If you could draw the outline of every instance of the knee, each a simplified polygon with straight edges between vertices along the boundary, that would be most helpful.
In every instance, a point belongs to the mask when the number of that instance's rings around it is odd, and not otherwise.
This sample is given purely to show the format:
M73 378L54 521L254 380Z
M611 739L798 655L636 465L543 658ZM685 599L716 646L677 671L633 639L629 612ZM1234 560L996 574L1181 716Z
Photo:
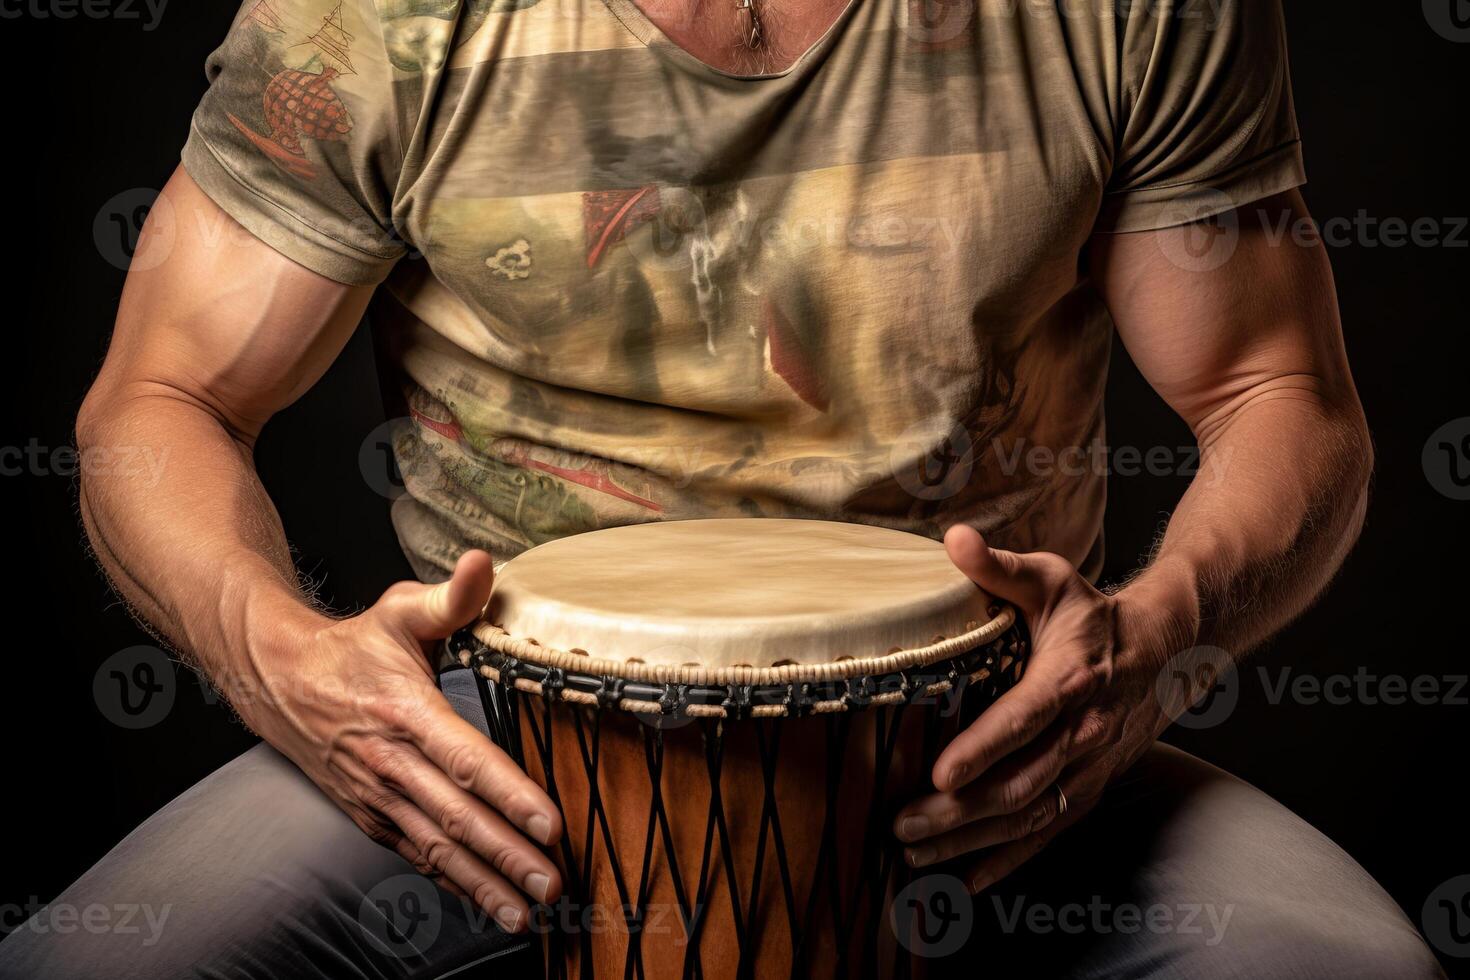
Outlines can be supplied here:
M1336 919L1322 909L1306 913L1275 916L1269 922L1238 929L1224 940L1209 958L1229 969L1223 973L1206 969L1190 972L1190 976L1267 976L1295 980L1442 980L1446 975L1426 943L1405 920L1364 921Z

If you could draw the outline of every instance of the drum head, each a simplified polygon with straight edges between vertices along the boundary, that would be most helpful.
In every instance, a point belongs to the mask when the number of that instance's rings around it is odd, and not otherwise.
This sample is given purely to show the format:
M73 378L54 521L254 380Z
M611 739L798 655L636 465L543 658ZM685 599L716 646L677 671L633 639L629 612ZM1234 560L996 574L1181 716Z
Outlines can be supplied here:
M637 680L702 684L757 684L852 677L927 665L988 643L1012 625L1013 617L953 566L940 542L912 534L865 525L785 519L733 519L649 523L595 531L556 540L525 552L501 568L478 636L487 645L532 663Z

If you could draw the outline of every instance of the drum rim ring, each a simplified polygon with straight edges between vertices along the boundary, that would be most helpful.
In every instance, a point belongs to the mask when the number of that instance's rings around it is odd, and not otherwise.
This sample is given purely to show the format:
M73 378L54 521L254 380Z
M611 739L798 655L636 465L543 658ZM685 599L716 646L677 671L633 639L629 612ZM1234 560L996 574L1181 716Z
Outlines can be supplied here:
M456 632L449 643L451 655L486 679L534 695L592 707L615 707L638 714L663 717L732 719L830 714L938 697L979 684L991 689L992 699L1018 681L1026 658L1027 639L1020 618L1007 606L985 627L964 635L966 639L982 631L988 638L943 657L953 639L879 658L790 667L705 670L633 664L626 667L659 668L634 678L595 669L610 663L571 653L571 668L560 665L554 651L507 637L502 631L483 623ZM526 644L538 655L532 660L518 655ZM877 666L865 672L823 669L850 667Z
M926 645L894 650L882 655L854 657L818 663L792 663L765 667L747 666L709 667L603 659L581 650L565 651L541 643L533 637L514 637L501 627L481 620L468 628L482 645L525 662L565 670L659 684L690 684L723 686L731 684L780 685L882 675L910 669L926 667L989 644L1007 632L1020 620L1012 606L996 603L989 608L991 619L952 637L939 636Z

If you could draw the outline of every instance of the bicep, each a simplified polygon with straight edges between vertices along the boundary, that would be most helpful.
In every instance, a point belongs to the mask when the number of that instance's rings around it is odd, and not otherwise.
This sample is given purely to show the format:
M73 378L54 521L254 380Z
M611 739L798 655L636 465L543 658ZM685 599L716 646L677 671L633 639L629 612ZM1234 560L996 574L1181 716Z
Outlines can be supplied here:
M1095 236L1091 248L1091 271L1128 352L1149 382L1200 437L1205 437L1251 400L1266 397L1299 397L1357 406L1345 354L1331 270L1324 247L1310 232L1305 204L1297 191L1289 191L1240 210L1225 223L1211 222L1157 231Z
M272 414L289 404L315 383L341 350L361 318L373 288L339 284L297 264L250 235L214 203L181 168L168 183L148 216L125 286L111 345L90 399L128 398L131 394L165 394L197 402L238 435L251 440Z

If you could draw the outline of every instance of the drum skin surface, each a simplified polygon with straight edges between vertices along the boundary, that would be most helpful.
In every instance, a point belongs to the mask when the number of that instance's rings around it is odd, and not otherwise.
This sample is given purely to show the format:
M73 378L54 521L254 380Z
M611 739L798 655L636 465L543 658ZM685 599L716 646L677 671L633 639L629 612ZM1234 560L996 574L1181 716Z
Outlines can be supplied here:
M889 906L909 877L891 827L897 808L930 789L930 769L942 746L1022 672L1024 626L954 567L940 542L888 529L820 521L749 519L653 523L588 532L532 548L501 567L482 622L466 632L459 656L485 680L490 730L563 811L566 832L551 852L563 874L566 894L542 921L548 977L737 980L773 977L911 977L923 972L890 926Z
M969 632L991 620L992 600L952 565L941 543L912 534L864 525L785 519L719 519L632 525L579 534L538 546L507 562L497 578L486 618L510 635L562 650L581 651L598 660L708 668L832 663L848 658L873 657Z

